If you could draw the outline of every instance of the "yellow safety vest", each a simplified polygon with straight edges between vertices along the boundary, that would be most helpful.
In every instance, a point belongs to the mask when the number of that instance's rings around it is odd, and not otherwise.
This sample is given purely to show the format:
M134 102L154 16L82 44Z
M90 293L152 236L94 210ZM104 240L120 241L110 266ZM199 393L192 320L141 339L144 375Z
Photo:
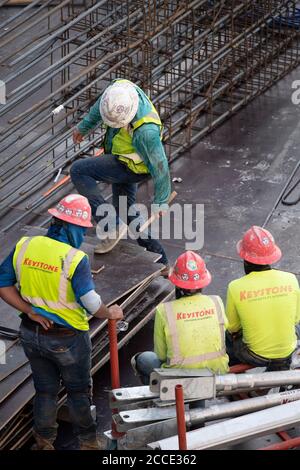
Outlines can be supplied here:
M133 147L132 140L133 132L142 125L146 123L153 123L159 125L162 131L162 124L158 113L150 99L147 97L148 100L151 106L150 112L138 120L126 127L120 129L118 133L112 138L112 154L119 156L119 160L125 163L132 172L142 174L150 173L143 160ZM128 82L128 80L116 80L115 83Z
M85 255L83 251L73 248L66 243L60 242L44 236L37 236L33 237L24 237L17 243L14 254L13 263L21 297L33 306L41 308L48 312L56 314L73 327L77 329L87 331L89 327L86 312L76 301L75 295L72 288L71 281L76 268Z
M268 270L260 272L254 272L233 281L228 285L226 312L229 323L229 331L233 333L242 330L243 334L243 340L250 350L260 356L271 359L288 357L294 351L297 341L295 330L295 325L300 322L300 294L298 282L296 276L290 273L277 270Z
M228 357L226 353L225 342L225 331L227 323L221 298L217 296L208 296L198 294L188 297L183 297L175 301L162 304L157 308L155 319L154 336L154 350L161 360L167 360L161 367L186 368L209 368L214 372L222 374L228 372Z

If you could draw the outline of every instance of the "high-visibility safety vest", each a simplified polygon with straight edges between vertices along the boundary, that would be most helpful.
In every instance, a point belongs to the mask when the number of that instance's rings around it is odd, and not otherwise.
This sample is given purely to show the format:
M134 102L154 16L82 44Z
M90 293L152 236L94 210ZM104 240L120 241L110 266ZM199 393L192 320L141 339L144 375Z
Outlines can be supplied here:
M221 298L217 296L208 296L198 294L184 297L180 299L162 304L157 309L155 320L154 337L154 350L161 360L165 355L167 361L161 367L188 368L209 368L214 372L222 374L228 372L228 357L226 353L225 342L225 330L227 323Z
M41 308L48 312L56 314L73 327L77 329L87 331L89 327L86 312L76 301L75 295L72 288L71 281L77 266L86 255L83 251L73 248L67 244L44 236L36 236L34 237L24 237L17 243L14 254L13 263L21 297L33 306Z
M145 123L152 123L157 124L162 131L162 124L158 113L150 99L144 94L151 106L151 110L141 118L125 127L120 129L112 139L112 154L119 156L119 160L125 163L132 172L142 174L150 173L142 159L133 146L132 140L133 132ZM129 82L127 80L116 80L115 83Z

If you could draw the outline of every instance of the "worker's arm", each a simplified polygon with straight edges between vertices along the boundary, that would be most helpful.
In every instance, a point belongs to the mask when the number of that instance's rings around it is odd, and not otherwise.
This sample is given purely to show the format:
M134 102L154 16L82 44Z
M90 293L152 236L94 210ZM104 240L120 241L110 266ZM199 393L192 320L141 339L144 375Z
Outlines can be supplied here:
M95 103L90 109L88 114L84 116L82 120L73 131L73 139L74 143L78 143L82 141L85 135L86 135L97 126L98 126L102 123L102 119L99 107L101 96L100 96Z
M45 318L40 315L34 313L30 304L24 301L15 285L17 281L13 265L13 258L15 249L13 249L4 261L0 264L0 297L8 304L15 308L19 311L24 313L28 315L30 319L42 325L45 330L51 327L52 322Z
M158 306L156 310L154 328L154 351L157 355L160 360L164 362L167 360L167 347L165 333L165 322L164 315L162 311L162 307Z
M226 314L226 316L228 320L228 330L230 333L234 333L238 332L241 328L240 318L239 317L231 291L229 285L227 293Z
M121 320L123 317L122 309L118 305L114 305L108 308L102 301L101 296L96 292L93 278L91 272L89 260L86 255L77 266L71 281L73 291L77 300L87 311L89 313L97 318L103 318Z
M23 300L19 293L18 289L14 285L9 287L0 287L0 297L9 305L21 312L27 314L30 319L42 325L45 330L51 327L52 321L40 315L34 313L31 304L30 304Z
M154 204L157 204L157 211L163 211L168 209L167 205L171 192L171 185L169 169L167 158L160 137L160 129L156 124L148 123L150 124L145 124L135 130L133 138L133 144L136 150L141 157L148 168L153 179L154 185Z

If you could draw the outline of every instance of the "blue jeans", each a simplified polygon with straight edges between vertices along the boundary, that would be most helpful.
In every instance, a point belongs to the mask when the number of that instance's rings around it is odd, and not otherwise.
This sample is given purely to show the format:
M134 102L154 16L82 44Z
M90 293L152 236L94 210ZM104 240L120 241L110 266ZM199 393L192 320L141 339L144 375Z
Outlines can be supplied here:
M148 178L148 174L137 174L129 170L127 166L119 161L116 155L105 154L100 157L87 158L74 162L71 168L70 173L73 184L79 193L87 197L91 206L93 217L97 223L104 217L96 215L97 209L100 205L106 203L98 187L97 182L100 181L107 183L112 184L113 200L113 204L118 215L119 207L119 196L127 196L127 206L128 210L136 201L137 183L144 181ZM137 238L138 244L149 251L163 255L159 261L167 266L168 262L166 254L160 243L148 234L148 238ZM128 216L128 220L123 221L128 224L138 217L138 213L134 216Z
M96 439L96 425L90 412L91 398L91 343L88 332L74 330L74 335L70 336L39 334L41 326L36 326L35 330L29 329L22 322L20 330L21 342L32 369L33 379L36 392L33 409L35 432L44 438L54 441L57 433L56 415L57 411L57 396L63 382L67 392L67 402L71 418L81 442Z
M288 358L271 359L265 358L257 355L247 347L247 346L243 341L242 333L240 332L234 337L228 332L226 332L226 350L230 360L229 365L231 366L243 363L251 365L255 367L266 367L266 371L282 371L290 369L291 359L291 354Z
M146 352L141 353L137 356L136 361L136 367L137 371L142 383L145 385L149 385L150 381L150 375L154 368L160 368L162 364L162 362L154 352L150 351L146 351Z

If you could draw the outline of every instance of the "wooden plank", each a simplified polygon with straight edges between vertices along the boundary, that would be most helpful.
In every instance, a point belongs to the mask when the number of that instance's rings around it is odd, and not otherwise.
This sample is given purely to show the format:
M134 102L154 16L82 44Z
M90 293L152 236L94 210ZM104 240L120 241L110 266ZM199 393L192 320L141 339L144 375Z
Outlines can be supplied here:
M29 363L24 364L24 365L1 381L0 388L0 404L19 387L27 378L31 376L31 368Z
M33 382L30 377L6 400L0 405L0 430L2 430L9 422L33 397L35 393Z
M23 5L27 5L31 3L33 1L31 0L9 0L8 4L7 4L8 6Z
M26 363L29 361L26 357L22 347L20 344L17 344L11 348L6 356L6 364L1 364L0 367L0 381L4 380L7 377Z

